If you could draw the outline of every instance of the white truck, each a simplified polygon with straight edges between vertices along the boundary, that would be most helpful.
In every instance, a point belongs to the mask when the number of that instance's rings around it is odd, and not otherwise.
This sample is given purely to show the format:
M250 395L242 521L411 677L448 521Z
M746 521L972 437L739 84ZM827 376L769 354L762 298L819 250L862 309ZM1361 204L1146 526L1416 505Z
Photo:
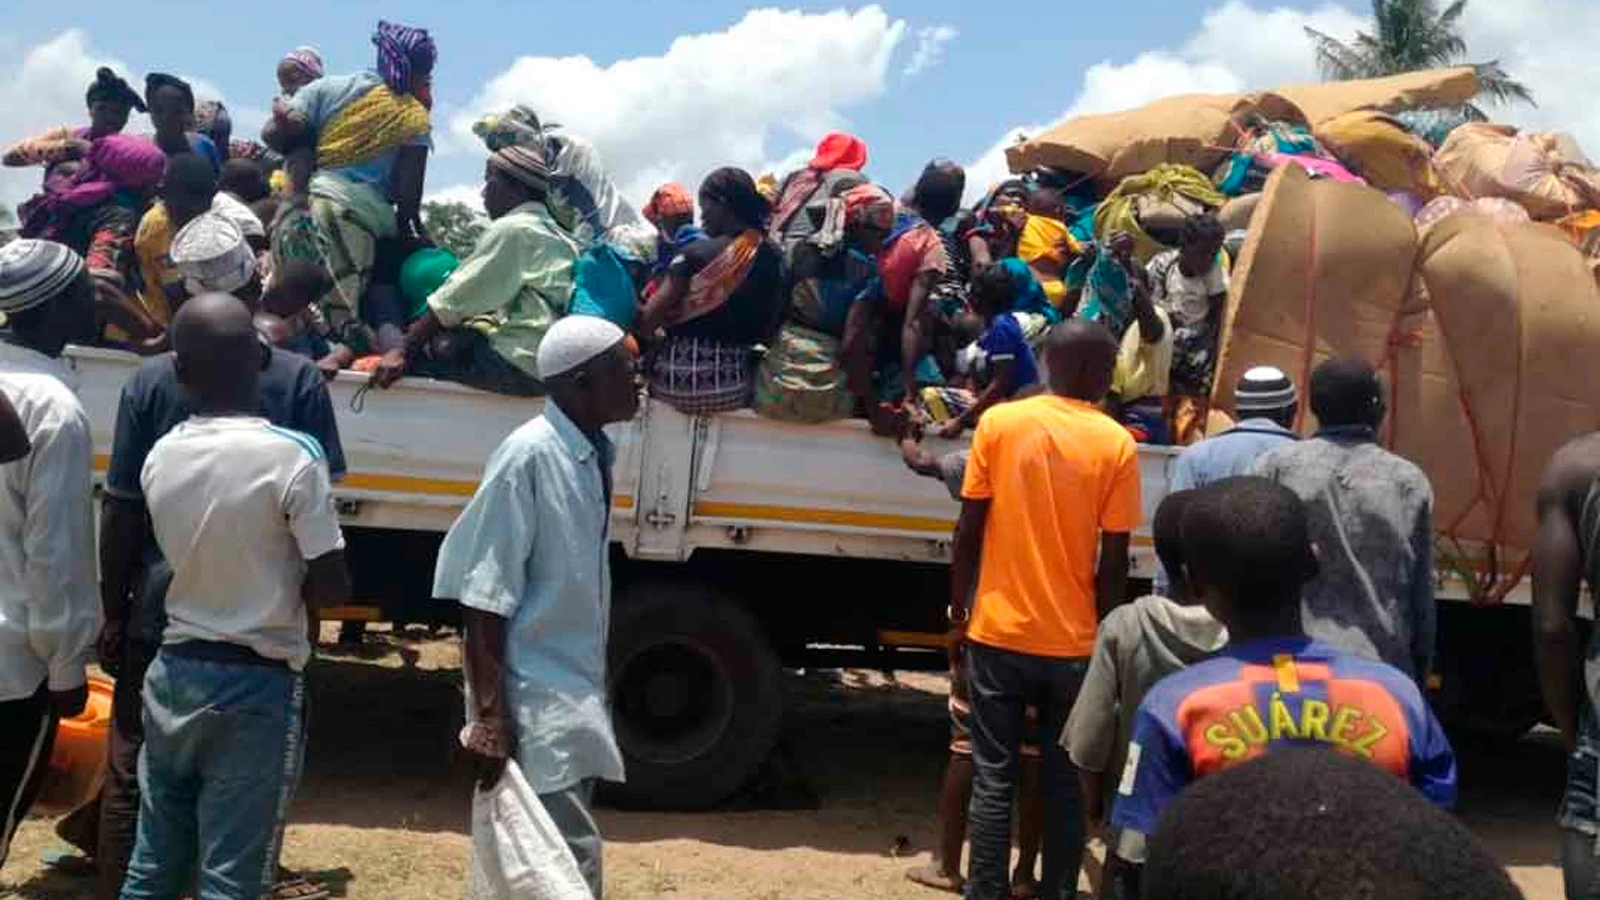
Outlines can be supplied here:
M712 805L733 793L755 773L778 737L784 706L781 667L857 665L887 669L943 666L950 536L958 510L943 484L908 471L894 442L873 436L863 421L796 426L741 412L708 417L687 417L662 402L646 401L635 420L610 432L618 445L612 516L614 599L609 675L617 730L628 766L630 783L619 793L628 802L681 807ZM474 490L489 454L510 431L539 412L542 401L490 394L428 379L404 379L389 390L367 390L367 376L344 372L330 385L349 471L336 487L358 601L328 618L412 622L450 621L457 611L429 596L438 544ZM1435 700L1450 719L1518 734L1536 722L1541 710L1531 665L1526 584L1495 607L1474 607L1455 581L1442 577L1440 650ZM106 471L121 388L141 360L117 351L73 347L67 353L94 430L96 478ZM1145 522L1164 495L1175 450L1148 446L1140 454ZM1132 538L1131 577L1150 579L1156 562L1147 527Z

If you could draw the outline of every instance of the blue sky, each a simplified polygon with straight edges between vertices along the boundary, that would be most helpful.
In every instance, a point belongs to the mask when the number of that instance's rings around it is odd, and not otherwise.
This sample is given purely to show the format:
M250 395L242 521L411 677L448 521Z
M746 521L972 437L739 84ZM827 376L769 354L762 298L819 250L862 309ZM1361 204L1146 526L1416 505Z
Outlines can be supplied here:
M1036 128L1066 114L1135 105L1166 93L1258 87L1316 77L1300 28L1305 23L1348 33L1363 22L1366 1L1145 0L1131 16L1127 6L1018 0L1002 5L944 0L882 0L875 6L788 2L762 29L738 30L753 6L723 0L671 3L541 0L537 3L400 0L326 3L315 14L293 15L288 7L260 14L198 0L164 0L159 5L81 0L71 5L13 3L0 27L0 92L0 141L63 117L80 118L82 89L95 62L115 60L138 74L161 68L201 80L247 123L271 103L275 64L285 50L305 42L320 48L333 73L370 65L372 26L380 16L431 29L442 53L435 79L437 153L430 165L429 191L468 190L480 177L482 155L463 134L467 115L487 103L521 100L555 110L577 130L589 131L631 193L660 175L692 180L725 154L750 167L790 160L828 125L844 125L869 141L873 175L898 193L930 156L943 155L978 164L984 178L997 176L995 148L1011 128ZM1528 0L1526 16L1488 0L1474 0L1468 19L1468 39L1512 63L1542 13L1547 35L1552 15L1581 30L1592 23L1593 0ZM744 59L726 42L670 56L667 49L681 36L725 34L759 34ZM929 38L942 52L915 73L907 70ZM1562 86L1554 74L1538 86L1544 110ZM849 48L818 66L803 57L835 46ZM1526 67L1562 48L1548 43L1527 53ZM1589 105L1554 97L1557 114ZM9 201L21 183L14 175L0 186ZM766 63L796 48L802 59ZM540 61L508 74L519 57Z

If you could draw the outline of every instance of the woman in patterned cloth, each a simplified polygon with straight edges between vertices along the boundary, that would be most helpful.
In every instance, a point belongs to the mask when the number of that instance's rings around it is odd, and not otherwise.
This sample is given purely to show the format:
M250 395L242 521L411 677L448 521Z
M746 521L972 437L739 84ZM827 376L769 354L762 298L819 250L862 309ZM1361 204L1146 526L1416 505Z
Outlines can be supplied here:
M650 384L652 395L690 414L708 414L742 408L751 402L752 345L766 342L774 334L783 303L782 267L778 251L765 239L764 229L770 208L747 171L725 167L708 175L698 195L707 238L691 243L671 262L667 284L646 301L636 327L645 338L664 328L666 338L656 347Z

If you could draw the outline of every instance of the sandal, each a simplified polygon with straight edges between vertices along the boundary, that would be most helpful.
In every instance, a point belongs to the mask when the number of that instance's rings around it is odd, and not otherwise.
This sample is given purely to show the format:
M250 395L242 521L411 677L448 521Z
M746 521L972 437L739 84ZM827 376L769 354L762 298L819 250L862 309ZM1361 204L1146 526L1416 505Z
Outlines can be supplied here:
M332 896L327 886L313 882L306 878L283 872L284 877L274 884L268 900L326 900Z

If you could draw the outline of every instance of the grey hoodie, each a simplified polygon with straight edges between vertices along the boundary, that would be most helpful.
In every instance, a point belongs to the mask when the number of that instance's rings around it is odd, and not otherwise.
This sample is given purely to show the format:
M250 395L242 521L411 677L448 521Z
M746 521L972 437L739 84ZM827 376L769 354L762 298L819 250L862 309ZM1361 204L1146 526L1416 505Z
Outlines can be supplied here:
M1227 641L1226 630L1201 606L1184 606L1162 596L1148 595L1114 610L1100 625L1092 659L1081 690L1060 741L1077 767L1092 772L1117 774L1121 769L1137 709L1148 690L1163 678L1218 651ZM1115 791L1115 777L1106 780L1107 791Z

